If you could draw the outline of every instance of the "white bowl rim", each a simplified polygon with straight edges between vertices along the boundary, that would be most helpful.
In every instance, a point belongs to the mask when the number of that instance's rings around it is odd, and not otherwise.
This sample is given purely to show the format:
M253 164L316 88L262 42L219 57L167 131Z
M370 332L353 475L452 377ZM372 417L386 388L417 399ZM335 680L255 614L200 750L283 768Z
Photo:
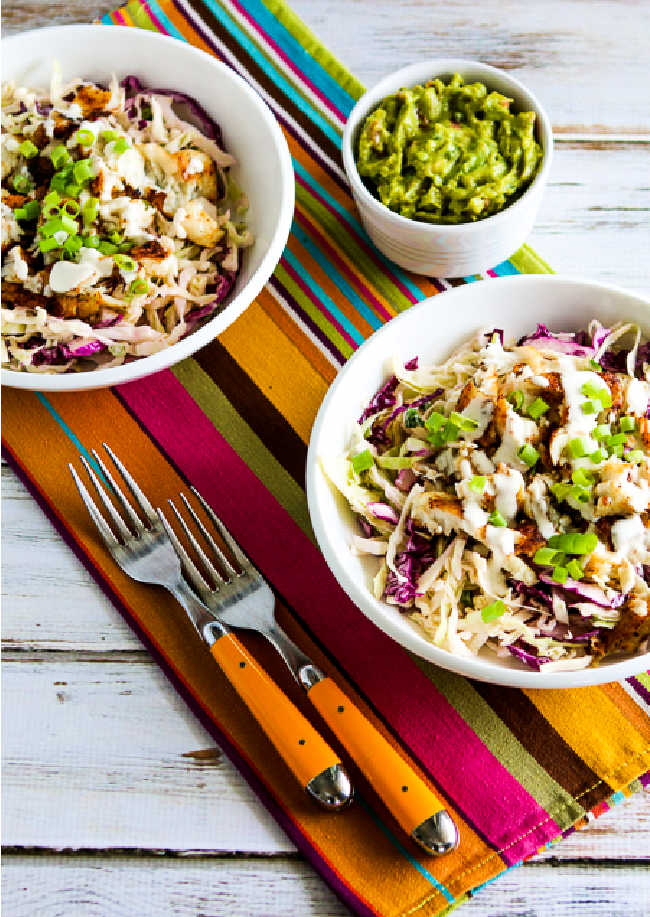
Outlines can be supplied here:
M346 122L342 139L342 157L347 176L354 191L369 208L393 224L395 228L414 227L431 236L440 235L442 231L451 235L465 233L477 233L486 225L494 225L496 221L505 222L510 214L542 187L546 182L553 158L553 136L551 123L545 110L534 93L525 85L507 72L477 60L467 58L436 58L411 64L390 73L361 96L350 113ZM533 180L524 193L497 213L480 220L455 224L431 224L410 219L392 211L371 194L359 176L354 156L353 146L354 134L361 120L377 102L396 88L395 83L403 78L410 83L422 69L431 70L433 79L437 73L462 71L471 67L484 71L487 78L494 74L531 99L535 111L538 116L543 143L543 157L541 167Z
M3 368L0 373L0 384L14 388L41 391L81 391L117 385L139 379L170 367L210 343L245 311L259 294L279 261L289 236L295 204L295 180L291 157L284 134L269 107L251 85L232 68L189 43L176 38L147 30L133 28L124 30L127 40L181 48L191 57L207 60L221 74L233 80L256 104L260 117L266 122L275 138L283 188L282 201L275 234L258 267L244 286L224 309L208 322L165 350L113 368L66 374L27 373ZM30 30L10 36L3 41L4 47L31 41L35 36L65 34L77 32L82 35L92 31L93 35L107 27L96 24L71 24Z
M330 537L316 498L318 479L324 476L318 460L322 450L319 442L329 404L340 387L345 384L345 369L356 361L367 343L390 333L391 326L402 321L416 309L424 308L436 296L421 301L383 325L360 346L339 371L322 402L312 429L306 464L306 487L309 513L318 544L330 569L341 587L363 613L381 630L410 652L445 669L469 678L509 687L532 689L563 689L590 686L622 680L650 668L650 651L609 664L605 667L590 667L577 671L537 672L533 670L505 668L479 657L464 658L437 647L418 632L415 626L405 634L394 625L399 618L386 613L380 620L370 610L375 600L364 585L350 578L338 557L341 548ZM650 298L617 286L571 275L543 274L522 274L497 278L485 282L523 286L531 281L551 286L562 284L600 289L650 305ZM468 295L465 291L469 288L480 289L480 284L467 284L444 292L444 296Z

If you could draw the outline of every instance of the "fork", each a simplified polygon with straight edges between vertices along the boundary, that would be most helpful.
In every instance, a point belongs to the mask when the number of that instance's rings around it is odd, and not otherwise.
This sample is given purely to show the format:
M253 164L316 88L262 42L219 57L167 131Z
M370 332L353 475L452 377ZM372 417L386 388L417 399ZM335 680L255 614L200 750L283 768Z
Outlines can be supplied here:
M256 630L271 642L330 728L374 787L403 829L427 852L442 855L454 849L458 843L458 829L443 804L415 771L342 691L331 677L326 676L280 628L275 617L275 599L271 588L200 493L192 487L192 492L200 503L205 514L229 549L239 569L234 567L185 495L180 492L180 498L200 537L200 542L173 501L167 501L203 569L200 573L160 508L158 512L190 583L202 601L223 624L232 627Z
M311 797L330 810L340 809L351 800L353 791L348 777L337 755L298 709L251 656L226 623L219 620L200 602L183 577L179 560L165 531L165 526L134 479L109 446L104 446L146 521L145 525L96 451L92 450L93 458L124 512L119 513L89 462L81 455L81 461L113 526L109 525L92 498L73 465L69 467L82 499L106 547L115 561L127 575L142 583L161 585L170 591L187 613L194 626L227 677L291 770Z

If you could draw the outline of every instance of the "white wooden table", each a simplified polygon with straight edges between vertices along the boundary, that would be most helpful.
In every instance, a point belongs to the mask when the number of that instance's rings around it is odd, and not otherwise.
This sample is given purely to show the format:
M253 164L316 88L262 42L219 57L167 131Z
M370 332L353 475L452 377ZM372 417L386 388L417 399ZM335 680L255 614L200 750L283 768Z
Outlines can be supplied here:
M3 467L4 807L4 912L7 917L132 917L251 915L299 917L341 915L347 912L303 861L205 731L198 725L116 612L56 534L13 473ZM512 70L538 94L553 119L557 144L550 184L531 242L559 272L587 275L650 294L650 107L648 100L648 60L650 56L650 4L631 0L538 0L537 4L508 0L450 0L446 3L406 0L292 0L294 8L334 52L369 86L388 71L425 56L473 57ZM617 808L546 855L503 877L463 908L462 913L496 917L645 917L650 913L650 794ZM5 0L5 33L54 23L88 21L111 7L86 0Z

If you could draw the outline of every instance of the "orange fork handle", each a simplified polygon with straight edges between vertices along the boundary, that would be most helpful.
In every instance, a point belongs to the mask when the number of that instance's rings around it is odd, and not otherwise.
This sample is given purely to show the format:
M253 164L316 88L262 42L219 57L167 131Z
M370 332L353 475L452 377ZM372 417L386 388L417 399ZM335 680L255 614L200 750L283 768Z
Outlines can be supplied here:
M226 633L211 646L210 650L214 658L290 769L304 788L316 777L331 766L340 763L340 759L288 697L255 661L234 634Z
M331 678L325 677L309 689L308 696L329 726L404 830L409 834L426 820L445 807L435 794L376 728L349 699Z

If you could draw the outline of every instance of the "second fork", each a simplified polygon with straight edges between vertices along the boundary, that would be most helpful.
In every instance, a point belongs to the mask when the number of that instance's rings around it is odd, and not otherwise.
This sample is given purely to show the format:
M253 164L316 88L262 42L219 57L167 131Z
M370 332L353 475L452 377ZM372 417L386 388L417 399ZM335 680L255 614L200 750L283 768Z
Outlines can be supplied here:
M427 852L441 855L451 852L458 845L458 834L455 824L439 798L385 737L342 691L333 679L322 672L279 627L275 618L275 598L270 587L199 492L192 488L204 511L229 549L240 570L236 571L183 493L179 496L203 540L200 544L173 501L169 503L204 571L212 581L211 586L190 558L160 509L158 513L182 562L185 573L197 593L219 620L231 626L257 630L274 645L311 701L405 831ZM201 545L216 559L225 577L217 568Z

